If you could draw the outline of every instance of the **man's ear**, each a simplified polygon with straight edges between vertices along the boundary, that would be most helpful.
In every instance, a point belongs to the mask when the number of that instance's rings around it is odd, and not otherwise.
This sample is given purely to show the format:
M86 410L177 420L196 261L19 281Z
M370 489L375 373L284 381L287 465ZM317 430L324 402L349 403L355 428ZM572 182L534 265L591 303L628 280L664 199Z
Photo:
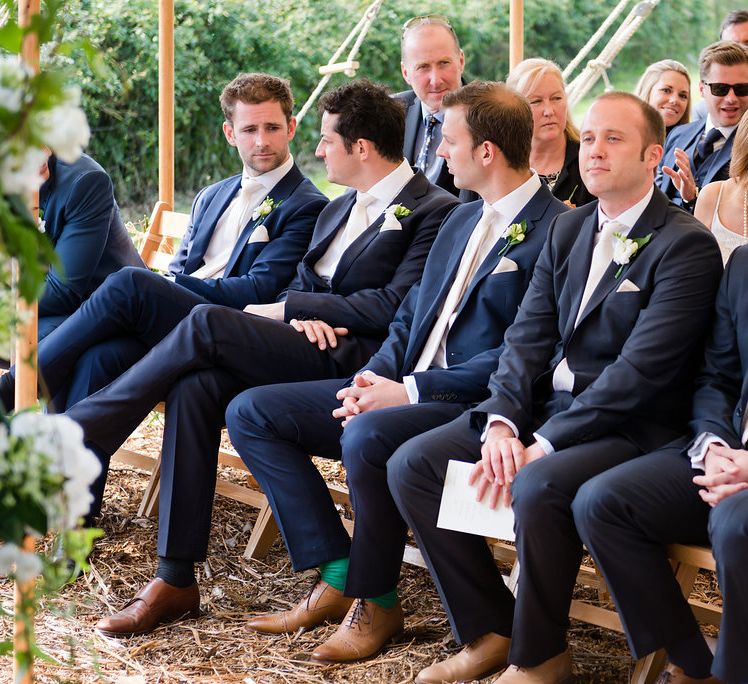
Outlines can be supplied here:
M224 135L229 145L236 147L236 142L234 136L233 126L232 123L226 120L223 123L222 127Z

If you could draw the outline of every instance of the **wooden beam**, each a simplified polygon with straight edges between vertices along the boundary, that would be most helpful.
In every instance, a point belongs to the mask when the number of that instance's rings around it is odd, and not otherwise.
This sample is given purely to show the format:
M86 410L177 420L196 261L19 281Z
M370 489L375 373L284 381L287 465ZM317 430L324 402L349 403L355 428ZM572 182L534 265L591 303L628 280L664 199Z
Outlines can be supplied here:
M523 37L524 33L523 18L523 0L510 0L510 8L509 21L510 25L509 48L509 55L510 71L520 62L524 59L524 52Z
M167 204L170 210L174 208L174 9L173 0L159 0L159 200Z

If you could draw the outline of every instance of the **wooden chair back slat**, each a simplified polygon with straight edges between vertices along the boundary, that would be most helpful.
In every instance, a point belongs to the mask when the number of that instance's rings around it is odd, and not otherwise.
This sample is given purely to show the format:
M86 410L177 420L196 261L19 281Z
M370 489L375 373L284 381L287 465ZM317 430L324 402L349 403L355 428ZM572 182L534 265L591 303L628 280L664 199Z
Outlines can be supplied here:
M147 267L160 271L166 271L180 241L184 235L189 223L189 215L171 210L168 204L159 200L156 204L149 220L149 228L142 245L140 255Z

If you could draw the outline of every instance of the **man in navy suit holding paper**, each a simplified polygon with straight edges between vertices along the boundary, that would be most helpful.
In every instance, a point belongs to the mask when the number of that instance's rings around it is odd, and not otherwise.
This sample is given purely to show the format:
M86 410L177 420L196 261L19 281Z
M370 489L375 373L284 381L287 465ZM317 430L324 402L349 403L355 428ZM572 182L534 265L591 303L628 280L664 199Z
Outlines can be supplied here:
M422 280L410 290L389 330L388 338L351 381L334 380L259 387L239 395L227 409L227 425L234 445L267 495L297 571L320 565L322 578L310 595L291 611L258 616L249 627L268 633L292 632L345 617L334 636L314 651L312 659L336 663L374 656L403 626L403 613L396 594L407 529L388 492L386 477L387 459L408 438L454 419L472 404L486 398L488 377L497 364L505 329L511 324L527 287L551 220L567 207L555 199L528 165L533 118L525 98L500 83L474 82L446 96L443 137L438 151L459 187L476 190L484 200L457 207L445 220L428 258ZM352 544L319 473L307 454L312 453L344 461L357 522Z
M593 103L581 128L580 166L585 184L600 201L558 216L551 227L517 318L505 335L505 348L489 385L493 396L451 423L409 440L395 453L388 466L388 483L398 507L414 532L442 598L456 639L466 646L460 653L419 673L416 681L422 684L480 678L511 664L498 681L502 684L558 684L571 678L571 658L566 646L569 607L582 553L570 506L577 488L596 474L668 442L680 433L687 418L692 372L708 324L721 269L719 250L712 235L653 186L654 171L661 158L664 127L658 112L629 93L607 93ZM516 603L503 581L490 551L482 537L435 527L449 459L476 463L470 480L477 485L477 496L494 507L500 497L512 501L521 578Z
M362 366L381 343L402 299L421 275L426 257L443 218L458 202L452 195L428 182L422 173L413 170L402 157L403 108L381 87L363 80L345 85L321 97L322 125L317 154L325 161L329 180L349 185L352 189L329 204L319 216L309 250L297 267L297 276L275 303L245 306L244 312L218 305L198 305L170 334L134 366L108 386L72 407L67 414L82 425L86 442L106 461L159 400L166 399L166 420L162 458L157 575L122 612L98 622L99 631L120 638L149 631L158 624L198 610L199 593L194 574L194 563L203 559L207 551L219 445L226 407L232 398L248 387L276 382L346 377Z
M293 97L287 80L261 73L239 74L221 93L221 106L225 117L223 131L229 144L237 149L244 172L200 190L193 204L189 226L170 269L171 280L143 268L124 268L107 279L90 299L39 347L39 365L42 378L47 379L56 408L61 411L112 381L138 360L198 304L216 303L239 309L247 305L272 302L293 278L297 265L307 249L317 217L328 201L296 166L288 147L295 134L296 121L292 115ZM8 410L13 404L13 372L0 381L0 398Z

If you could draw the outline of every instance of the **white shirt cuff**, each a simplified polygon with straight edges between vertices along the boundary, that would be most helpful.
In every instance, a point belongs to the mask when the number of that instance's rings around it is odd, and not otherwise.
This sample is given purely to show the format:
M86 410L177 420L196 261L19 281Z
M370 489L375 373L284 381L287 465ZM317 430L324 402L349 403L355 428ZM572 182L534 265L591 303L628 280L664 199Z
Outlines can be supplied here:
M515 437L519 437L519 432L515 424L507 418L497 414L488 414L486 426L483 431L480 438L481 443L484 443L487 435L487 433L491 426L496 423L503 423L509 427L513 432Z
M707 450L711 444L718 444L724 446L728 446L724 441L712 433L704 432L698 435L688 452L691 462L692 469L705 471L705 458Z
M415 404L419 403L419 393L417 385L415 378L411 375L403 376L403 383L410 402L411 404Z
M554 453L555 449L551 443L539 433L535 432L533 436L537 442L541 447L545 453L545 455L549 455Z

